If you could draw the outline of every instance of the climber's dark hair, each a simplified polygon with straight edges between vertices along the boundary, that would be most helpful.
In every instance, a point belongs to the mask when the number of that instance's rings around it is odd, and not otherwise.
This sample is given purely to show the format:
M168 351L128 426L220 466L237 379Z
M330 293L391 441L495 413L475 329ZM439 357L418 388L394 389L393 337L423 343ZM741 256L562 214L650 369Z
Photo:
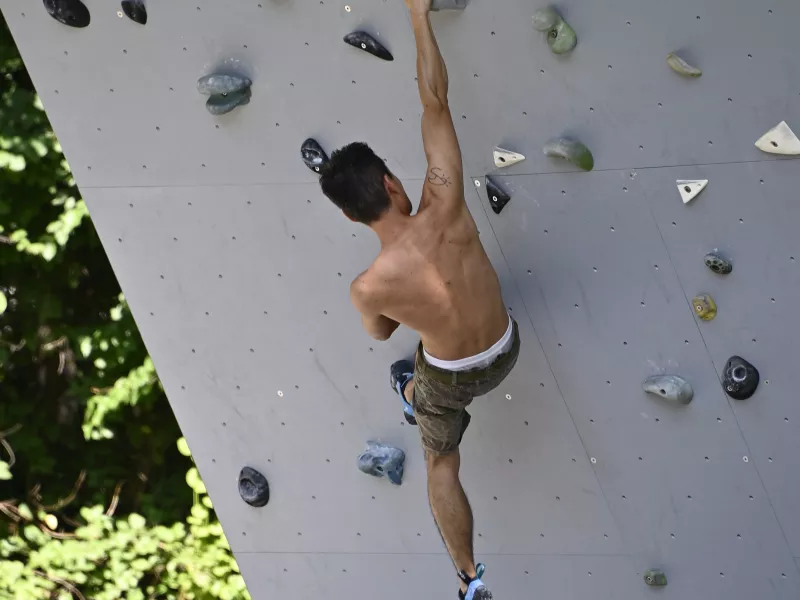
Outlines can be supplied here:
M376 220L389 208L390 200L384 184L384 176L391 175L383 160L375 154L367 144L362 142L354 142L332 153L329 161L321 168L320 183L323 193L350 218L366 225Z

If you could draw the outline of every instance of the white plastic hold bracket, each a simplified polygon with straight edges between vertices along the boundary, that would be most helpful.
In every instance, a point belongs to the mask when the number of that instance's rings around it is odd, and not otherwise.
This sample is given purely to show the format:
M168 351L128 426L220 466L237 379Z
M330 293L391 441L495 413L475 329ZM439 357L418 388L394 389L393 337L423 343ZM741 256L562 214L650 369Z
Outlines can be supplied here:
M708 180L677 180L676 182L678 190L684 204L688 203L696 197L708 184Z

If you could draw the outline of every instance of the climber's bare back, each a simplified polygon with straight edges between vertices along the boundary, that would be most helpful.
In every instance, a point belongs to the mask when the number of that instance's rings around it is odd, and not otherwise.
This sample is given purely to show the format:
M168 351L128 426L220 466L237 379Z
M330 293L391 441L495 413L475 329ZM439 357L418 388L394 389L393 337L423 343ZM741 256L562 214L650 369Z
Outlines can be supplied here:
M508 326L509 318L504 305L497 276L481 244L475 223L464 201L463 179L460 172L448 173L450 169L433 166L429 169L417 214L407 219L405 227L390 245L385 245L372 265L352 283L353 300L368 301L373 312L404 325L418 332L428 353L442 360L455 360L475 355L489 348L502 337Z

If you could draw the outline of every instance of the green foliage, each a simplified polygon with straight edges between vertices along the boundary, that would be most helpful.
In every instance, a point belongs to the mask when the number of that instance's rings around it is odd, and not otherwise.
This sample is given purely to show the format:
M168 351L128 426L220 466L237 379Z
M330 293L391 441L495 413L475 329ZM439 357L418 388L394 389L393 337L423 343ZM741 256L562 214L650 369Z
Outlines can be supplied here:
M0 14L0 437L2 457L0 461L0 600L161 600L227 600L248 598L244 584L187 445L180 432L70 170L4 22Z
M140 512L153 522L173 522L187 515L192 496L182 479L189 462L173 445L180 433L134 322L59 145L4 22L0 19L0 294L0 431L19 424L24 427L9 440L19 458L6 497L24 498L37 486L43 504L53 503L68 493L81 471L88 473L75 504L103 504L119 481L125 482L117 512Z
M0 542L0 600L48 600L53 597L73 598L73 590L93 600L116 600L120 598L150 600L181 598L200 600L247 600L249 596L220 525L213 516L213 508L195 468L191 468L185 477L197 495L186 523L149 526L144 516L132 512L125 519L109 517L101 506L80 509L80 519L84 522L66 539L55 539L50 532L57 523L54 516L38 527L32 524L25 525L18 534ZM24 521L33 523L33 515L29 507L23 504L15 508Z

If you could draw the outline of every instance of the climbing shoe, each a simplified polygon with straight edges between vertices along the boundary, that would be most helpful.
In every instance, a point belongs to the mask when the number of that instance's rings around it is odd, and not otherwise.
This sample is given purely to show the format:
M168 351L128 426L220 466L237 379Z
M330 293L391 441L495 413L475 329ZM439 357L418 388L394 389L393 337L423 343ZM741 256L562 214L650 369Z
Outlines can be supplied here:
M414 410L412 406L406 399L404 392L407 385L413 378L414 372L414 366L412 362L408 360L399 360L392 364L390 368L390 384L392 388L399 396L403 403L403 409L405 418L408 423L412 425L417 424L414 414Z
M479 563L476 567L476 576L472 579L463 571L459 572L459 577L467 586L466 592L459 590L458 595L459 600L491 600L493 596L481 579L482 576L485 571L485 565Z

